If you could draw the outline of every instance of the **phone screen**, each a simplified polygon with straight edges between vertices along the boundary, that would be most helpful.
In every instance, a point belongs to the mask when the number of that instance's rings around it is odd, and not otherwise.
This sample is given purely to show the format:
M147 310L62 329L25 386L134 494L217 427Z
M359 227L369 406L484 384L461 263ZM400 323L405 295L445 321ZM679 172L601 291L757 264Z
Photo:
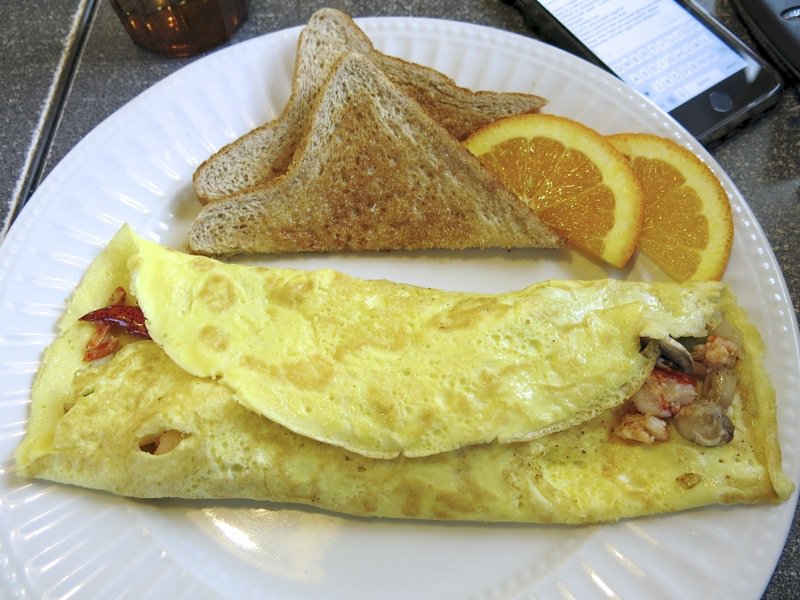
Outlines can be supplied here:
M698 21L682 7L671 0L649 0L637 2L621 0L540 0L541 4L569 30L621 79L647 97L667 113L748 66L744 59Z

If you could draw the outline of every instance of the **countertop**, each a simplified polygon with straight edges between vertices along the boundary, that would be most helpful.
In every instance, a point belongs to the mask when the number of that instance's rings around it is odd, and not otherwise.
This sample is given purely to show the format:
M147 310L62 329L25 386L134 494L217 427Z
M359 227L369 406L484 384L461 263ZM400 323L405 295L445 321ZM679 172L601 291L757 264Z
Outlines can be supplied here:
M154 83L194 59L164 59L133 46L108 3L98 0L46 0L39 2L0 2L0 19L6 25L0 43L2 50L0 76L3 98L0 108L0 154L4 168L0 174L0 237L6 233L18 211L55 165L88 133L106 117ZM737 185L755 213L779 261L795 308L800 301L800 272L797 259L800 246L800 107L796 90L787 88L777 106L762 118L708 149ZM490 26L525 35L532 35L516 11L498 0L419 0L393 1L345 0L290 2L252 0L249 19L230 43L304 23L315 10L329 5L355 16L420 16L458 20ZM800 512L796 514L783 554L763 597L767 599L800 598ZM700 2L746 41L751 38L727 0Z

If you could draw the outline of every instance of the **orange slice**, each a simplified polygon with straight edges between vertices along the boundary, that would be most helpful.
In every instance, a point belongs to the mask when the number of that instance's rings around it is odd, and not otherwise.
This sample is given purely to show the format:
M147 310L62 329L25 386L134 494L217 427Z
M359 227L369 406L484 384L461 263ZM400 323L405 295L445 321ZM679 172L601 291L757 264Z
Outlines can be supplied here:
M642 219L642 195L635 177L627 161L604 136L580 123L564 117L538 113L500 119L477 131L465 141L465 146L512 191L532 208L543 222L571 246L617 267L623 267L635 250Z
M717 280L722 277L729 259L733 237L733 223L728 198L718 178L693 152L671 140L648 134L631 133L609 136L609 140L629 159L644 192L644 217L638 248L673 278L679 281L698 280Z

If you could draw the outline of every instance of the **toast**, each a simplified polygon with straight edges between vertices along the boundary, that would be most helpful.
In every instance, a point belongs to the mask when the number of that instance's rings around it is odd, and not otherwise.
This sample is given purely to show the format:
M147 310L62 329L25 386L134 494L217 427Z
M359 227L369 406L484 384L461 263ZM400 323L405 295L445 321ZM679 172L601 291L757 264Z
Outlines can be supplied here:
M340 58L312 110L309 125L285 174L227 198L205 205L189 229L189 251L207 255L230 255L244 253L318 252L355 250L559 247L561 241L540 222L531 209L498 182L462 144L437 123L415 102L393 84L374 63L358 52Z
M290 98L282 114L276 119L254 130L219 150L199 166L193 178L196 195L202 205L265 183L285 171L306 128L315 99L340 57L349 52L358 52L367 56L399 87L418 102L429 115L458 139L463 139L479 128L499 118L513 114L536 112L545 104L545 99L531 94L484 92L475 92L459 87L449 78L435 70L386 55L376 50L369 39L349 16L335 9L322 9L314 13L300 35Z

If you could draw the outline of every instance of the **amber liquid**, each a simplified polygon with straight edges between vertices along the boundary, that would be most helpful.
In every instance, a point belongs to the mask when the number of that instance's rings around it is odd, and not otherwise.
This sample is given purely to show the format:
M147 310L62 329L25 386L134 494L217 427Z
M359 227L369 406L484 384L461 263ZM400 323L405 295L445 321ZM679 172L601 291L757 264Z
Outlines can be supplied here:
M214 47L228 40L247 18L247 0L176 0L156 2L150 1L110 0L135 44L147 49L167 56L184 57L191 56Z

